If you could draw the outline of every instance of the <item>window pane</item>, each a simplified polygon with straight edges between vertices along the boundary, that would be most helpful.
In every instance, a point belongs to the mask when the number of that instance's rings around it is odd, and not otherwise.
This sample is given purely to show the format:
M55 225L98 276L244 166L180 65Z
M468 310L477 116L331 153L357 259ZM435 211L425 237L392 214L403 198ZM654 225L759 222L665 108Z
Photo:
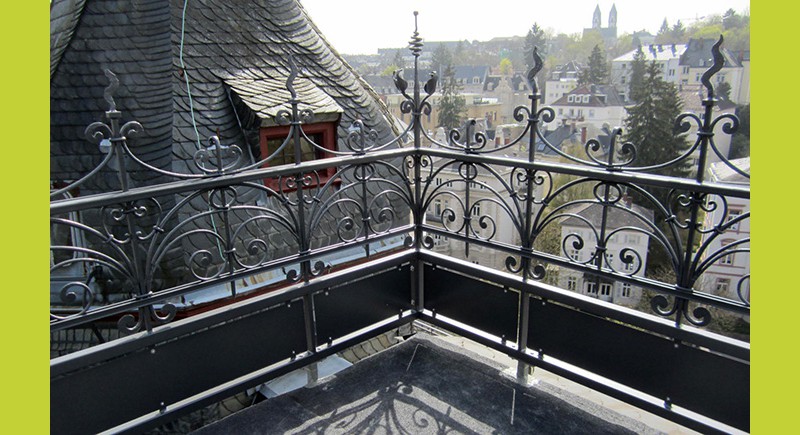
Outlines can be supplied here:
M291 164L295 163L294 154L294 144L291 140L279 154L275 155L273 159L269 162L270 166L274 166L286 164ZM301 151L301 162L311 161L319 157L318 152L308 141L301 137L300 139ZM281 145L286 137L268 138L267 143L268 155L272 155ZM318 145L322 145L322 133L306 135Z

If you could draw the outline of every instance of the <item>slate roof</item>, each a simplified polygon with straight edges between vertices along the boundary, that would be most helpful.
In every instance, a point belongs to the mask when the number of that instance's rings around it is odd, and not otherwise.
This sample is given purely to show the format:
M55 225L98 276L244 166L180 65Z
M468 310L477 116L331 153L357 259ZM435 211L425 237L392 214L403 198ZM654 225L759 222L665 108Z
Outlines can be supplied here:
M285 81L289 72L288 55L292 55L301 71L297 90L316 111L341 113L339 138L346 137L346 128L356 119L362 119L368 127L378 130L380 140L388 140L392 132L391 117L375 92L352 69L327 42L297 0L242 1L200 0L189 2L184 15L184 2L179 0L102 1L79 1L63 0L54 2L51 13L51 176L55 179L75 179L95 166L103 155L83 138L83 131L90 122L101 121L108 106L101 96L108 83L102 68L110 68L121 81L114 98L124 121L136 119L143 124L146 133L133 143L138 156L154 166L181 172L192 170L189 162L198 142L205 143L210 135L218 134L223 144L250 145L257 154L256 129L286 100ZM110 172L89 189L102 191L119 187ZM150 173L134 175L134 180L141 185L160 181ZM187 75L192 103L186 89ZM197 131L192 120L192 108Z
M679 65L697 68L703 67L705 68L710 67L713 63L711 49L717 39L690 39L686 46L686 50L680 57ZM739 60L728 50L723 47L721 51L725 59L724 67L741 67Z
M490 68L487 66L463 65L459 66L454 66L454 73L456 79L469 79L471 84L471 79L475 77L479 77L482 83L485 80L489 73Z
M567 106L598 107L624 106L623 102L619 97L619 93L615 87L611 85L584 85L574 89L551 104L553 106ZM588 103L578 102L568 102L568 95L585 95L589 94L590 98ZM598 95L605 95L605 100L597 96Z

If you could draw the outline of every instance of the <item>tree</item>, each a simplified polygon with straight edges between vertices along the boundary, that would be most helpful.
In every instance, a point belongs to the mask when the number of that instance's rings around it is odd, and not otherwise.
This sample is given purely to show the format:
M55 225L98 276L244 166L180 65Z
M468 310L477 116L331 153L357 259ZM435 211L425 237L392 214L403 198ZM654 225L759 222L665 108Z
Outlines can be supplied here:
M434 51L431 61L431 68L442 76L442 72L445 67L453 64L453 59L452 55L444 44L440 43Z
M510 75L513 71L513 65L510 59L506 58L502 59L499 65L500 74L503 75Z
M661 26L657 34L658 35L668 34L669 32L669 26L666 17L665 17Z
M526 64L529 68L533 66L533 48L538 47L538 52L543 59L546 54L546 46L547 40L543 29L540 28L536 22L533 25L526 35L524 45L524 57Z
M609 69L605 54L599 45L595 45L594 49L588 59L588 67L581 71L581 75L579 78L579 84L606 84L609 77Z
M730 101L730 97L731 87L730 83L726 82L721 82L717 87L716 91L718 96L724 96L725 99Z
M649 166L667 162L677 157L686 150L687 144L684 133L676 134L673 129L675 119L681 112L681 105L677 90L673 84L665 82L661 77L661 68L653 61L647 68L642 85L643 92L639 94L639 100L636 105L626 109L628 114L625 124L627 134L624 140L632 142L636 146L637 154L634 166ZM661 173L676 176L687 176L691 170L684 165L679 164L657 171Z
M643 94L648 91L644 87L644 83L647 67L644 53L641 46L639 46L633 58L631 65L631 74L629 82L629 98L635 102L641 101L644 95Z
M670 31L673 41L669 41L672 43L678 43L682 41L686 33L686 29L679 19Z
M405 68L402 54L400 50L396 50L392 63L396 68L397 69L403 69Z
M443 127L447 130L458 127L461 122L462 115L466 110L466 103L464 98L459 93L461 89L455 78L455 71L451 62L445 66L443 79L442 97L439 103L439 109L438 126Z
M750 104L737 107L735 113L740 122L738 130L731 139L731 145L728 158L733 159L748 157L750 154Z

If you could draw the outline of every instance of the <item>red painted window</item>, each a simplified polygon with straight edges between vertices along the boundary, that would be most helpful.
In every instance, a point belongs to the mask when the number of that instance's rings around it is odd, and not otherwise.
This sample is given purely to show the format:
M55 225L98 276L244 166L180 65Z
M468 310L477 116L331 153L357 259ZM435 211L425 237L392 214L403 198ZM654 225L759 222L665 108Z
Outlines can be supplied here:
M333 122L302 125L305 135L315 143L328 150L336 150L336 126ZM260 136L260 149L262 158L273 155L286 139L290 130L290 126L261 127ZM276 166L295 163L295 152L294 143L291 138L284 149L263 165L263 167ZM332 157L335 155L321 150L311 145L306 139L301 136L301 162L305 162ZM325 184L336 172L335 166L317 171L318 179L312 175L312 185L307 187ZM282 181L283 187L279 186L278 179L267 179L264 184L275 190L294 190L286 188L286 180Z

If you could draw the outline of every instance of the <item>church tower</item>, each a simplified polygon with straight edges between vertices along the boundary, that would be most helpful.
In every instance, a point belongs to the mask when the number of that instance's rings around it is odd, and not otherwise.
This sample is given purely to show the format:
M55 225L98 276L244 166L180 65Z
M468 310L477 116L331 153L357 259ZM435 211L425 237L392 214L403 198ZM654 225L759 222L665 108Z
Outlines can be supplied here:
M613 4L609 14L608 25L608 27L612 29L616 29L617 25L617 11L615 5L616 4ZM599 8L596 13L596 15L599 11Z
M595 29L600 29L601 27L601 12L598 4L594 12L592 24L592 28Z

